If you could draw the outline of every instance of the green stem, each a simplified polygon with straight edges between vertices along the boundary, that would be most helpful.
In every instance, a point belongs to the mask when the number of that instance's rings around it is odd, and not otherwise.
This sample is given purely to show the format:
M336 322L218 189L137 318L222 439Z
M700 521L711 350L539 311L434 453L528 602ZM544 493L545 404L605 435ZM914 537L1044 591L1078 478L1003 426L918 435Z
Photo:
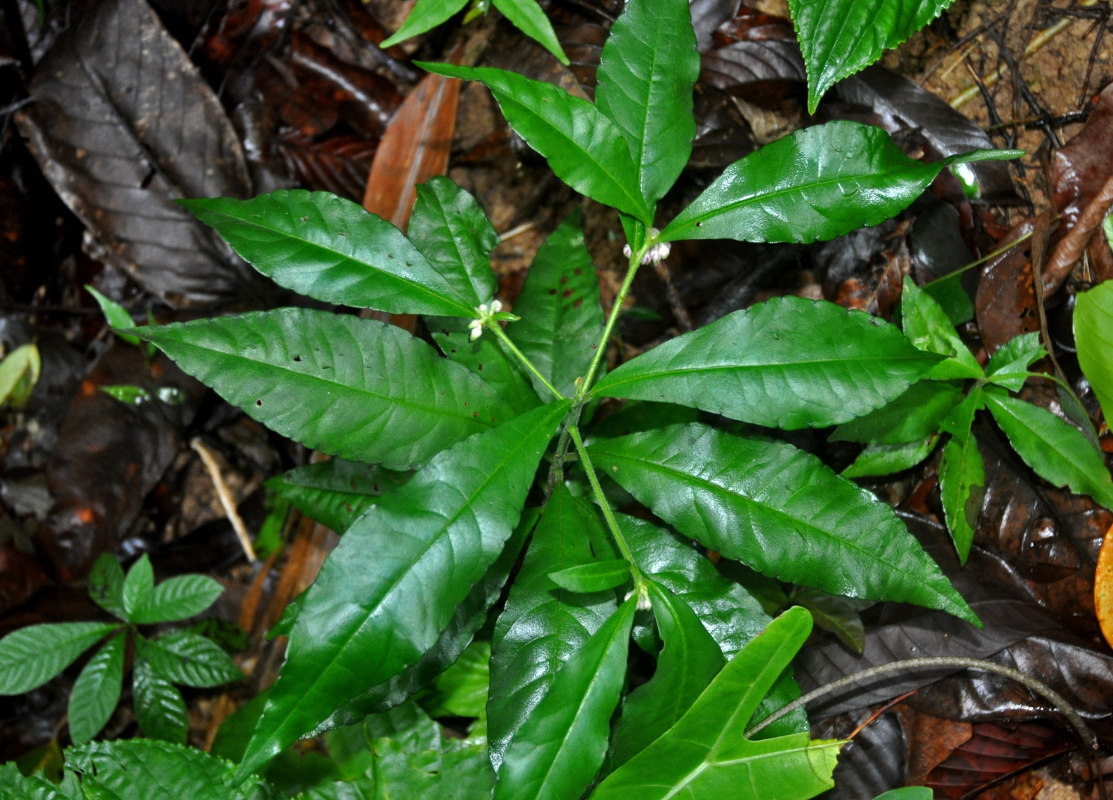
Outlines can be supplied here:
M619 527L613 512L604 494L579 430L576 425L569 425L567 430L575 445L593 491L593 493L622 556L630 565L637 589L641 590L645 583L645 579L637 565L629 546Z
M493 322L488 327L503 344L551 393L555 399L560 400L566 399L540 372L532 362L516 346L497 322Z

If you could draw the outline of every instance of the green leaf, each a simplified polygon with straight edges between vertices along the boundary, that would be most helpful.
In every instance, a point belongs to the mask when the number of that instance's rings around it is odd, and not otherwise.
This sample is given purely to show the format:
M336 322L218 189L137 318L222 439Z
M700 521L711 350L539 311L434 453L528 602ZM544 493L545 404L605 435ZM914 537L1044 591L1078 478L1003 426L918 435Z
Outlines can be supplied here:
M41 373L41 355L35 343L29 343L14 349L0 361L0 408L6 405L15 408L24 408L30 400Z
M558 586L571 592L584 593L599 592L617 588L626 584L631 580L629 563L622 559L611 559L611 560L579 565L549 573L549 578Z
M842 477L849 479L888 475L908 469L922 462L935 449L940 436L933 434L919 441L894 444L870 444L865 447L853 462L841 472Z
M418 0L410 12L402 26L391 36L381 43L380 48L388 48L427 31L445 22L464 8L469 0Z
M531 385L531 379L517 358L507 352L501 342L493 336L484 335L474 341L470 337L471 331L466 320L443 317L426 317L425 322L436 345L448 358L479 374L487 384L515 413L520 414L539 406L541 402Z
M171 742L184 743L188 729L187 709L180 693L171 683L157 673L146 659L136 658L133 669L133 688L135 712L140 728L146 737Z
M592 104L552 84L529 79L512 72L491 68L477 68L417 62L418 66L436 74L484 83L492 93L513 129L533 148L544 157L555 174L573 189L598 202L629 214L647 225L652 224L652 215L639 191L638 173L621 129Z
M566 402L542 407L468 439L439 454L404 487L382 498L354 523L324 563L297 616L284 665L241 765L241 773L252 771L291 742L312 731L358 693L397 676L434 646L453 618L454 612L499 556L517 521L541 456L570 404Z
M246 200L223 198L179 200L180 204L216 231L251 265L284 288L326 303L374 309L394 313L427 314L467 317L475 316L474 293L467 282L449 280L416 249L397 228L353 202L328 193L296 189L279 191Z
M1000 347L990 358L986 368L986 377L990 382L1015 392L1020 391L1028 377L1028 368L1035 362L1047 354L1040 342L1040 333L1030 332L1013 338Z
M695 239L733 239L741 241L810 243L818 239L830 239L867 225L876 225L909 206L947 164L964 160L1016 157L1014 151L983 151L926 165L905 157L882 129L849 121L837 121L797 131L728 166L724 172L659 234L660 241Z
M904 787L888 791L876 797L875 800L932 800L934 795L930 788L919 786L914 787Z
M833 441L850 441L891 445L921 442L937 432L941 423L964 399L965 395L959 387L949 383L934 381L919 381L911 386L901 395L882 407L839 426L829 438Z
M123 603L124 572L116 558L111 553L102 553L94 564L88 578L88 590L90 598L99 606L113 615L121 619L125 618L126 614Z
M699 59L689 6L686 0L660 0L652 3L630 3L614 23L603 47L597 77L596 104L622 131L629 146L640 181L641 193L650 209L669 190L687 164L696 132L693 114L692 87L699 74Z
M961 563L965 564L974 537L984 498L986 482L984 470L984 463L973 435L962 437L951 437L944 447L939 469L940 493L946 521Z
M556 800L581 796L601 766L608 744L611 717L618 703L625 678L629 636L637 601L632 598L621 606L557 672L547 692L520 727L503 756L494 795L496 799L531 800Z
M422 703L431 716L448 716L479 717L485 714L490 676L491 644L483 641L474 641L461 655L457 661L435 680L432 697Z
M675 338L621 365L596 385L596 395L678 403L739 420L786 429L837 424L873 410L896 398L936 363L939 357L915 350L896 328L862 312L848 311L834 304L783 296L728 315L703 328Z
M120 698L122 689L125 643L125 634L117 634L107 641L83 668L74 684L68 703L68 716L71 738L75 744L81 744L91 739L99 733L111 716Z
M151 592L147 601L130 611L129 621L140 624L148 624L183 620L201 613L214 604L223 591L222 584L207 576L199 574L188 574L170 578L156 585Z
M973 622L977 618L889 507L869 493L837 475L816 458L785 443L758 437L737 438L700 424L667 428L598 443L589 448L598 467L680 532L771 577L852 597L910 602L943 610Z
M649 582L649 590L653 612L664 646L657 660L657 666L650 681L637 688L627 697L615 727L610 757L614 766L620 766L651 743L678 721L721 669L725 661L721 650L688 605L655 582Z
M76 793L65 793L61 790L66 786L59 787L37 774L24 776L14 762L0 764L0 794L7 800L85 800L78 789Z
M86 650L107 634L118 629L119 625L114 623L75 622L32 625L15 631L0 639L0 694L21 694L44 684L61 672Z
M538 712L536 708L562 666L581 650L617 607L614 591L585 594L571 593L559 587L549 576L551 572L593 562L596 557L611 558L613 549L595 509L585 501L573 497L565 486L557 485L534 532L521 569L510 590L505 608L495 624L488 709L488 738L493 764L499 769L504 754L523 724Z
M125 619L131 621L132 616L147 605L152 598L154 589L154 573L148 556L145 552L132 565L127 572L122 591L122 601L125 613Z
M493 0L494 6L516 27L526 35L539 43L563 64L568 65L569 61L562 49L551 24L536 0Z
M313 448L349 459L379 463L390 469L407 469L422 463L451 444L494 425L510 413L483 380L460 365L441 359L433 348L399 328L376 321L309 309L287 308L135 330L137 334L157 345L188 372L215 389L221 396L273 430Z
M452 286L457 297L467 297L474 307L491 300L497 290L497 279L490 265L490 255L501 239L473 196L445 177L437 176L417 188L416 200L407 230L410 239L429 262Z
M382 494L391 492L404 484L410 477L409 473L395 472L376 466L334 458L323 462L297 467L267 481L267 488L284 498L304 514L341 534Z
M997 387L988 386L983 390L986 404L998 424L1007 436L1012 447L1038 475L1056 486L1065 486L1075 493L1089 495L1106 508L1113 509L1113 480L1101 454L1079 430L1045 409L1010 396L1006 391Z
M261 800L269 795L254 781L238 786L231 779L235 766L229 762L185 745L147 739L131 739L108 742L95 742L67 750L66 769L80 775L85 796L99 800L164 800L168 798L189 798L197 800Z
M680 720L673 727L604 780L590 796L591 800L665 800L672 797L688 800L723 796L724 790L738 800L806 800L833 786L832 775L840 742L810 741L806 732L754 741L743 736L752 716L767 691L795 655L811 630L811 618L805 610L796 606L778 617L762 635L735 656L721 671Z
M576 392L575 380L586 374L603 329L604 317L600 301L599 282L593 261L585 246L582 230L582 210L577 209L549 236L538 251L527 275L519 298L515 301L514 313L522 319L507 326L507 334L523 353L562 394L569 396ZM550 394L543 384L534 377L534 390L543 398Z
M975 314L973 302L962 282L964 271L958 270L924 285L922 288L943 308L952 325L959 326L973 319Z
M894 48L937 17L952 0L913 0L907 3L895 3L884 0L789 0L789 8L797 31L808 76L808 111L814 115L821 96L837 82L859 71L879 59L884 50Z
M1113 281L1106 281L1090 290L1076 295L1076 306L1073 318L1074 333L1079 363L1099 402L1106 420L1113 419Z
M128 328L133 326L134 322L129 312L120 305L104 295L90 285L83 286L93 297L97 302L109 325L113 328ZM127 335L119 334L122 340L134 345L139 345L140 341L138 337Z
M147 660L156 673L173 683L192 687L207 688L242 679L244 675L224 650L205 636L186 630L174 630L151 639L143 637L138 640L139 655Z
M901 297L902 324L905 333L916 347L922 350L947 356L948 360L939 364L929 373L929 377L939 380L954 379L981 379L984 375L983 370L969 349L958 336L947 314L931 295L918 287L910 277L905 277Z

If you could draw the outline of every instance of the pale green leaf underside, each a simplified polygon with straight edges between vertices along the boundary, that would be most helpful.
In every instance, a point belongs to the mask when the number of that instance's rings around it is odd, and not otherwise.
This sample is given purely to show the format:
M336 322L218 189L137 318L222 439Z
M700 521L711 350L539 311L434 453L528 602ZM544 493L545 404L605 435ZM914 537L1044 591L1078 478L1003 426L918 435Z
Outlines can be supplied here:
M834 473L818 459L783 442L756 437L738 438L700 424L672 427L594 444L590 447L593 458L606 474L682 533L773 578L850 597L903 601L943 610L974 622L973 613L893 512L871 494Z
M42 685L62 671L87 649L119 626L114 623L76 622L32 625L10 633L0 641L0 694L20 694Z
M325 303L377 309L385 312L471 317L477 304L468 283L446 279L397 228L351 201L323 192L282 190L243 201L231 198L195 199L178 201L203 222L216 230L251 265L283 287Z
M699 73L699 59L688 0L657 0L653 2L628 3L624 12L615 22L603 47L597 77L596 104L624 133L640 178L641 193L650 209L669 190L687 163L696 131L692 110L692 87Z
M1107 281L1090 290L1077 295L1077 304L1073 320L1079 362L1097 397L1106 419L1113 419L1113 281Z
M329 556L299 611L290 639L287 658L245 755L241 772L251 771L301 736L308 734L368 687L382 684L414 665L438 640L461 603L499 555L519 518L525 498L546 445L569 405L564 403L542 407L462 442L441 453L402 488L382 498L348 529L339 546Z
M812 741L804 733L754 741L743 736L759 703L802 645L811 629L811 618L805 610L796 606L783 614L727 664L679 721L650 745L605 779L591 795L589 800L697 800L728 796L742 800L806 800L833 786L831 778L840 742Z
M381 48L387 48L425 32L446 21L461 10L467 5L468 0L418 0L403 24L395 33L381 43Z
M182 368L216 390L225 399L280 434L327 453L403 470L419 464L458 440L492 426L510 414L479 377L463 367L440 357L433 348L397 327L375 321L310 309L288 308L131 331L157 345Z
M913 202L947 164L986 158L1015 158L1014 151L983 151L929 164L910 159L897 148L883 129L850 121L836 121L797 131L732 164L659 234L663 241L694 239L734 239L739 241L808 243L828 239L887 220Z
M879 59L884 50L896 47L934 19L950 4L951 0L789 0L789 7L798 35L808 76L808 113L814 113L821 97L836 82L857 72Z
M652 222L650 210L638 190L638 174L622 132L608 117L588 101L572 96L557 86L494 68L472 68L444 64L418 63L422 67L436 74L484 83L491 91L511 126L538 152L545 157L554 173L572 188L590 198L629 214L648 225Z
M678 337L628 362L599 381L595 391L598 395L677 403L744 421L787 429L837 424L864 414L894 399L938 361L938 356L915 350L897 329L861 312L849 312L834 304L786 296L729 315L701 329Z

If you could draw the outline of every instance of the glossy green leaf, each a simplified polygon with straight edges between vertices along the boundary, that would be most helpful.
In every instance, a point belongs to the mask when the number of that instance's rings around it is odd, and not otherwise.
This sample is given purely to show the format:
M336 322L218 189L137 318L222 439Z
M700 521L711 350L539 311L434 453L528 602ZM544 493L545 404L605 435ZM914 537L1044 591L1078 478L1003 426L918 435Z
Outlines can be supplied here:
M839 426L830 437L832 441L849 441L890 445L921 442L938 431L941 423L964 399L965 395L959 387L949 383L934 381L919 381L911 386L900 396L878 409Z
M425 322L436 345L449 359L461 364L480 375L487 384L515 413L521 414L542 404L532 386L531 379L517 358L506 351L502 343L493 336L484 335L474 341L470 337L471 331L466 320L443 317L426 317Z
M173 683L192 687L207 688L242 679L244 675L225 651L210 639L194 632L185 630L173 630L152 639L141 638L138 645L139 655L147 660L156 673Z
M549 578L560 588L579 593L599 592L617 588L629 583L632 579L628 563L621 558L587 564L578 565L550 573Z
M904 787L888 791L876 797L875 800L932 800L934 795L930 788L919 786L914 787Z
M375 309L387 312L472 317L476 306L468 281L448 279L415 248L397 228L351 201L323 192L299 190L280 190L248 200L226 198L179 200L192 214L218 232L238 254L279 285L325 303Z
M724 172L659 234L662 241L694 239L733 239L741 241L806 243L833 238L861 227L880 224L911 204L947 164L986 158L1013 158L1015 151L984 151L929 164L911 160L900 151L882 129L850 121L837 121L796 131L729 166Z
M334 458L323 462L297 467L267 481L267 488L286 499L300 511L335 531L342 533L382 494L395 490L409 479L409 473L398 472L371 465Z
M939 469L940 494L946 521L961 563L965 564L971 546L984 499L986 483L984 463L973 435L962 437L951 437L944 447Z
M615 767L620 766L651 743L678 721L721 669L725 662L722 651L688 605L659 584L651 582L649 586L650 600L660 636L664 644L651 679L630 693L623 705L621 713L615 725L610 757Z
M789 0L789 7L798 35L808 76L808 111L814 114L820 99L831 86L878 60L886 49L895 48L938 16L951 0L912 0L906 3L887 2L883 0Z
M0 639L0 694L21 694L42 685L57 675L99 640L119 627L117 623L75 622L39 624L19 629Z
M603 329L604 317L600 301L599 282L593 261L585 246L582 229L582 211L578 208L550 235L537 252L513 310L520 320L509 324L507 334L519 349L562 394L569 397L576 392L575 380L586 374ZM549 397L549 391L534 377L534 389L541 397Z
M977 618L889 507L869 493L837 475L816 458L783 442L757 437L738 438L700 424L667 428L594 444L589 448L598 467L680 532L771 577L849 597L903 601L943 610L973 622Z
M413 7L402 26L391 36L383 41L379 47L388 48L427 31L445 22L464 8L469 0L419 0Z
M170 578L156 585L145 602L130 611L129 620L136 623L145 624L183 620L201 613L210 607L219 597L224 590L220 583L206 575L196 574L188 574Z
M641 193L650 209L669 190L688 161L696 131L692 108L692 87L699 73L699 57L687 0L658 0L652 3L629 3L613 25L603 47L597 75L596 104L622 131L629 146L640 181Z
M134 322L129 312L116 302L107 297L90 285L83 286L93 297L97 302L108 324L114 328L125 328L133 326ZM120 335L122 340L137 346L141 342L137 337L126 335Z
M652 223L652 216L639 190L638 173L621 129L594 105L552 84L529 79L512 72L491 68L477 68L417 62L420 66L436 74L484 83L493 94L511 127L533 148L544 157L555 174L572 188L591 199L629 214L648 225Z
M1106 420L1113 419L1113 281L1106 281L1090 290L1076 295L1077 302L1073 318L1074 333L1079 363L1099 402Z
M109 720L120 698L122 689L125 643L125 635L117 634L107 641L85 665L74 684L68 703L68 717L71 739L76 744L84 743L97 735Z
M956 379L980 379L985 374L976 359L958 335L945 311L930 294L919 288L909 276L904 278L901 300L902 326L905 334L918 349L947 356L947 360L939 364L929 373L929 377L939 380Z
M553 678L548 690L519 728L503 756L494 796L498 800L559 800L581 796L601 766L607 749L611 717L618 703L625 679L629 637L637 601L632 597L610 616L582 647L570 656Z
M572 496L564 485L557 485L546 506L494 630L490 694L488 706L488 738L493 764L499 770L503 755L525 721L536 713L536 707L561 667L580 650L617 607L614 591L580 595L560 588L549 576L551 572L592 562L595 556L606 559L613 555L605 530L593 506Z
M169 742L184 743L188 729L187 709L180 693L170 682L154 671L150 663L142 658L137 658L133 667L133 689L135 714L144 736Z
M354 460L380 463L389 469L406 469L421 464L446 447L509 416L509 411L481 379L463 367L439 357L433 348L399 328L377 321L307 309L287 308L135 330L136 334L153 342L190 373L216 390L222 397L277 432L313 448Z
M761 636L732 658L679 721L664 734L605 779L590 796L590 800L699 800L724 796L725 791L738 800L806 800L833 786L832 775L840 742L810 741L806 732L756 741L743 736L760 701L805 641L811 629L810 615L797 606L778 617Z
M569 61L558 40L550 22L536 0L493 0L493 5L516 27L526 35L539 43L563 64L568 65Z
M0 359L0 408L7 406L14 408L24 408L30 400L41 373L41 355L35 343L27 343L16 348Z
M949 413L940 423L940 429L944 432L949 433L953 436L963 438L969 435L977 412L985 407L983 391L981 386L975 385L970 391L964 400Z
M864 414L896 398L936 363L939 357L915 350L896 328L866 314L847 310L833 304L788 296L778 298L726 316L698 330L677 337L629 361L598 381L595 395L677 403L748 422L787 429L837 424Z
M154 573L148 556L145 552L132 565L127 572L122 591L122 601L126 617L130 622L132 615L150 603L154 589Z
M88 590L90 598L99 606L113 615L121 619L125 617L123 598L124 572L120 564L111 553L102 553L94 564L90 572L88 580Z
M283 667L243 761L242 772L254 770L288 744L315 729L354 696L402 673L438 642L460 604L501 553L516 524L539 462L569 403L549 405L513 419L492 430L468 438L435 457L402 488L382 498L350 527L336 549L329 555L298 614Z
M849 479L888 475L908 469L920 463L934 450L938 443L939 435L933 434L919 441L891 444L868 444L851 464L841 472L842 476Z
M969 293L963 285L962 281L965 271L959 270L926 284L922 287L944 310L952 325L959 326L973 319L975 315L974 305Z
M86 800L78 788L75 792L65 792L63 787L56 786L40 774L23 775L15 762L0 764L0 795L7 800Z
M1048 410L1011 396L1002 388L987 386L984 390L985 403L998 424L1007 436L1012 447L1038 475L1056 486L1066 486L1076 493L1089 495L1106 508L1113 509L1113 482L1101 452L1093 446L1083 433Z
M1013 338L997 349L990 358L985 371L989 382L1002 386L1014 392L1019 392L1028 377L1028 368L1035 362L1047 354L1040 342L1040 333L1030 332Z
M463 652L458 660L435 680L432 697L423 701L423 705L431 716L447 716L478 717L485 714L490 676L491 644L484 641L475 641Z
M66 770L78 773L86 797L101 800L164 800L170 798L189 798L193 800L260 800L270 795L253 780L240 786L232 782L233 764L192 747L149 739L131 739L118 741L90 743L67 751Z
M501 239L473 196L445 177L438 176L417 187L416 201L407 228L408 237L436 270L451 284L457 297L468 297L473 307L491 300L497 289L497 279L490 265L490 255Z

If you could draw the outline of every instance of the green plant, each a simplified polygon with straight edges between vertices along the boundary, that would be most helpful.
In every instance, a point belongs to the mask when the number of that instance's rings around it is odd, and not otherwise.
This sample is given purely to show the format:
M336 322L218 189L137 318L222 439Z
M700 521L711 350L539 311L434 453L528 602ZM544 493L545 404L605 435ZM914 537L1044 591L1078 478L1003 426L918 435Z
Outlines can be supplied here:
M946 357L902 395L874 411L837 427L832 439L867 443L866 448L842 474L848 477L890 474L921 462L945 438L939 472L942 506L960 559L965 563L981 508L985 482L984 465L972 428L976 413L986 408L1017 453L1037 474L1053 484L1090 496L1106 507L1113 508L1113 483L1086 414L1074 415L1084 427L1082 431L1043 408L1015 396L1029 378L1056 380L1065 390L1063 407L1070 408L1070 387L1047 374L1030 372L1028 368L1046 354L1036 332L1016 337L993 353L984 370L955 332L946 313L930 295L905 278L901 301L904 333L916 347ZM1099 338L1100 305L1080 295L1078 319L1080 360L1097 381L1095 388L1101 398L1100 360L1088 360Z
M181 575L155 584L151 563L144 553L125 574L115 558L105 553L97 560L89 578L89 594L95 603L122 622L80 622L36 624L16 631L0 640L0 694L18 694L32 690L58 675L84 652L108 637L79 673L69 699L68 716L71 739L78 744L97 736L112 715L121 695L126 653L133 649L132 681L135 711L141 729L147 736L170 741L184 741L187 729L186 706L174 684L196 687L211 687L243 677L229 656L212 640L187 628L166 631L151 637L139 633L138 627L182 620L201 613L215 602L223 589L215 580L203 575Z

